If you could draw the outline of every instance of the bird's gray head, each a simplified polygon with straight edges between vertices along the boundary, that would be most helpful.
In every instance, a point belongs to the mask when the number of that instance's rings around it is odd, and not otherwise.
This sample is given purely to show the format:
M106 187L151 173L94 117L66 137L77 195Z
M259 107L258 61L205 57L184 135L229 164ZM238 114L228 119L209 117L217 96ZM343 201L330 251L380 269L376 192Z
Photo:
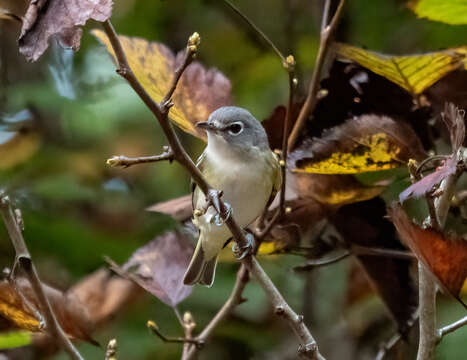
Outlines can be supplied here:
M208 121L196 123L196 126L206 130L208 135L208 147L215 147L217 151L224 147L234 151L247 151L254 149L265 150L269 148L268 138L264 129L260 122L253 117L250 112L242 108L231 106L223 107L216 110L209 116Z

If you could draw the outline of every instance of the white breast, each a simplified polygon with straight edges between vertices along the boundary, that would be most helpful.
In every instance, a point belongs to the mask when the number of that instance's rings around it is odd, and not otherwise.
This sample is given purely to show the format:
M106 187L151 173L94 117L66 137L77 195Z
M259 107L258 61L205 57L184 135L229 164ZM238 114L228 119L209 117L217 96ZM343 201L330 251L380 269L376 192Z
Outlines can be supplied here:
M255 220L262 212L272 192L272 169L269 168L258 150L257 156L250 156L247 161L241 161L233 157L220 156L220 152L216 151L208 151L206 160L213 164L215 176L210 176L212 180L210 185L219 190L223 190L223 195L222 199L232 207L232 214L239 225L243 228L247 226ZM213 218L215 215L215 210L210 208L206 214L196 219L195 224L200 228L201 236L205 238L206 243L203 249L209 252L218 252L227 239L231 236L230 232L225 225L219 226L215 225ZM197 200L196 208L203 208L205 203L205 198L201 193Z

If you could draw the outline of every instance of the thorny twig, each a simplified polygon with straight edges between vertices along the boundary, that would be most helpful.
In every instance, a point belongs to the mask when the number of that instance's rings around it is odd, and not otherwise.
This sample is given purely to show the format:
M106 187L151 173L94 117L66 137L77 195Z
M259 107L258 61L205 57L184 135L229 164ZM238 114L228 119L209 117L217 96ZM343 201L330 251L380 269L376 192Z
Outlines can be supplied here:
M320 35L320 42L317 56L315 61L315 65L313 70L312 77L308 90L308 94L302 107L288 141L288 148L290 152L294 147L306 120L313 111L317 103L317 98L322 70L331 42L341 16L345 0L340 0L337 9L328 25L323 25L327 23L329 8L328 0L326 0L323 13L322 21L322 29Z
M18 212L13 210L8 196L0 194L0 211L12 243L15 249L16 254L13 269L22 268L27 277L36 298L39 304L41 314L45 320L45 328L49 335L67 352L71 359L78 360L82 360L81 355L73 345L61 327L56 318L55 314L45 293L41 282L28 250L18 223ZM13 276L16 271L12 272Z
M243 247L249 243L242 230L235 221L234 216L229 216L226 205L219 197L219 192L211 188L186 152L168 119L169 110L172 105L170 100L159 104L152 99L137 79L128 64L124 50L110 21L106 21L103 25L118 61L118 73L128 81L131 86L157 118L168 140L170 147L174 153L174 159L185 167L204 194L208 196L212 205L214 198L219 204L219 214L224 222L228 227L239 247ZM254 257L250 254L244 258L242 262L263 288L268 295L269 299L274 307L284 309L283 316L300 340L300 352L309 359L323 359L309 330L305 325L301 316L297 315L285 301L275 286ZM196 32L190 37L183 62L179 70L181 75L186 68L192 61L200 40L199 36ZM175 88L179 77L175 76L171 88Z

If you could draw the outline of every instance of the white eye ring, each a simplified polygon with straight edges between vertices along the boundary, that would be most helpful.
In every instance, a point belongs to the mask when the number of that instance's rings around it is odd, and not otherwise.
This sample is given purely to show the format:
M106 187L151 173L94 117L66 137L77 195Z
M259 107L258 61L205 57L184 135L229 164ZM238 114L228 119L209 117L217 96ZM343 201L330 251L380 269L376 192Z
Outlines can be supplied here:
M243 123L239 122L235 122L228 126L227 129L230 135L236 136L240 134L244 130L244 126Z

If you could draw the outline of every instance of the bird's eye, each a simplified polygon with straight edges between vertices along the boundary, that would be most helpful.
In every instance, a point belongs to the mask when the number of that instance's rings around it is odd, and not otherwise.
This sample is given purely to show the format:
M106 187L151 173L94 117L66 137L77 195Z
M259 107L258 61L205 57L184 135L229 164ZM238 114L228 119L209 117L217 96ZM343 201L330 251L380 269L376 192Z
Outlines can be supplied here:
M234 123L229 126L228 127L228 132L232 135L236 135L240 134L243 130L243 124L236 122L238 123Z

